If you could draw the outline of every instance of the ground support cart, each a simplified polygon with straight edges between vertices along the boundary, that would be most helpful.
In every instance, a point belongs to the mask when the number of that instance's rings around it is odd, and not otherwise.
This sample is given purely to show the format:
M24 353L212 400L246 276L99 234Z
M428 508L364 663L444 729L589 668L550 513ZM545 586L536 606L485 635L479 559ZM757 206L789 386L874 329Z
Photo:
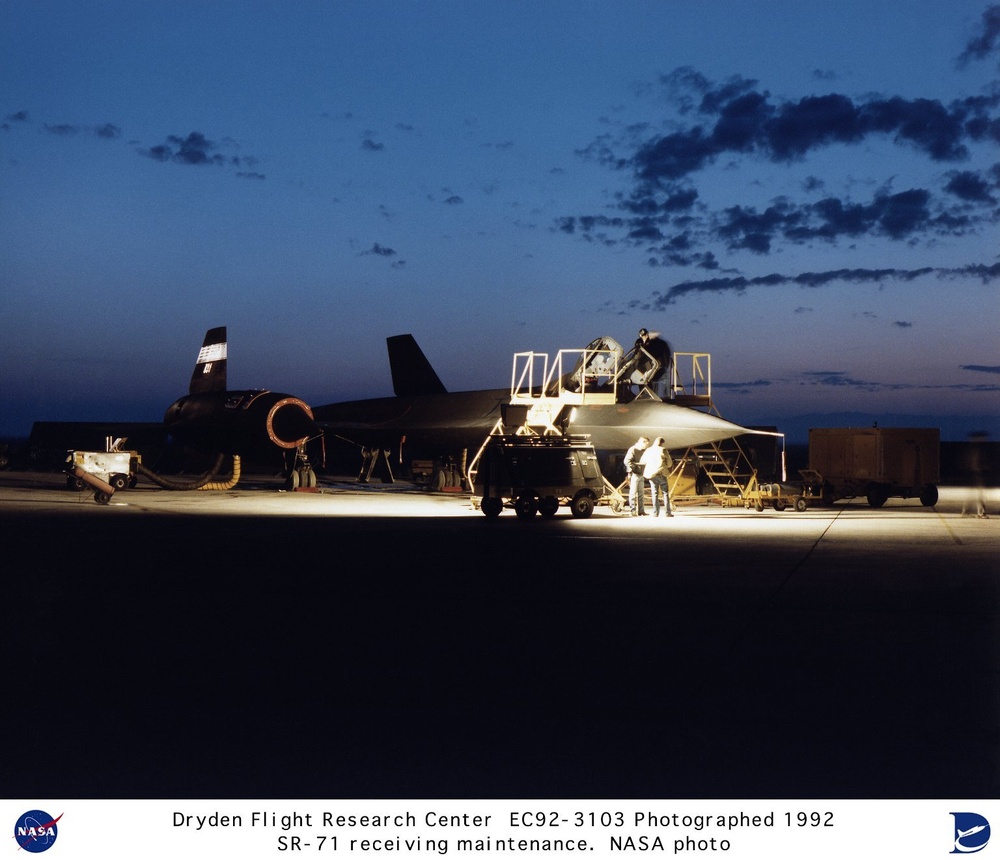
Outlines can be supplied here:
M803 479L801 483L783 482L768 482L758 485L755 479L751 481L744 493L743 499L745 507L754 507L756 511L761 512L768 506L779 512L789 507L799 512L807 510L810 502L818 502L829 505L833 501L824 489L824 481L818 473L810 470L799 470Z
M480 508L487 517L497 517L507 505L513 508L519 519L532 519L537 512L544 518L554 517L560 506L567 505L575 518L588 518L606 493L607 483L600 469L596 452L585 436L494 435L489 438L476 474L475 492L481 497Z
M95 489L94 498L99 504L107 504L115 491L135 486L139 459L138 455L133 452L112 451L107 452L69 451L66 462L67 486L72 489L82 490L86 485Z

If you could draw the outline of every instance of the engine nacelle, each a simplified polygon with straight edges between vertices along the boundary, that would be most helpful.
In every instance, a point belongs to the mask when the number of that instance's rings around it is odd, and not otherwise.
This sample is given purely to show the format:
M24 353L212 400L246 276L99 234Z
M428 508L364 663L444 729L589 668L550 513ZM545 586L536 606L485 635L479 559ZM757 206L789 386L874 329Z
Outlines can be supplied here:
M243 454L271 445L281 449L293 449L322 433L314 420L312 410L304 401L291 395L263 390L193 393L179 399L168 408L164 420L170 433L181 443L208 451L230 454Z

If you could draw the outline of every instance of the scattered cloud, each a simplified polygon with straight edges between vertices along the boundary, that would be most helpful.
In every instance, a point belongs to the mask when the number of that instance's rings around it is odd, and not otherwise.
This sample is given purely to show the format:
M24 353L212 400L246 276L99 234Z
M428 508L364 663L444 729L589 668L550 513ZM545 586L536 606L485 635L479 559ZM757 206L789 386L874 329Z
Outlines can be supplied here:
M973 60L982 60L993 54L1000 53L1000 5L994 5L985 10L982 16L980 32L972 38L959 58L959 64L962 65Z
M395 256L397 253L394 249L384 246L377 242L375 242L371 248L365 251L361 252L359 256L371 255L387 257Z
M140 153L156 161L195 166L209 165L222 166L252 166L256 164L256 158L228 155L218 152L219 145L198 131L193 131L185 137L177 135L169 135L165 143L145 149L140 149Z
M640 249L651 266L719 267L716 257L703 250L706 245L719 242L727 251L769 255L781 244L832 243L865 237L914 242L946 235L963 235L997 221L995 192L1000 185L1000 167L985 172L968 168L945 173L942 187L917 185L894 192L887 182L867 200L823 194L825 183L811 175L803 181L804 200L777 197L763 208L738 203L711 210L703 200L696 183L710 167L732 167L741 157L785 166L800 163L810 154L834 146L856 146L879 139L917 153L933 163L957 163L969 158L972 145L1000 145L1000 91L945 103L937 99L872 96L857 99L837 92L785 101L760 88L756 81L737 76L718 84L688 66L661 77L657 85L675 114L670 133L650 135L650 123L633 124L616 135L603 133L577 152L580 157L629 175L629 184L603 212L557 217L553 229L609 246L620 245Z
M984 284L1000 280L1000 264L987 265L974 264L956 268L928 267L913 269L899 269L895 268L875 269L862 268L833 270L822 272L809 272L793 275L775 273L754 277L736 276L715 278L698 281L686 281L673 285L664 293L657 292L642 306L648 309L661 309L685 296L696 293L745 293L748 289L790 285L811 288L823 287L833 283L847 283L864 284L891 281L909 282L923 277L934 276L941 278L972 277L980 279Z

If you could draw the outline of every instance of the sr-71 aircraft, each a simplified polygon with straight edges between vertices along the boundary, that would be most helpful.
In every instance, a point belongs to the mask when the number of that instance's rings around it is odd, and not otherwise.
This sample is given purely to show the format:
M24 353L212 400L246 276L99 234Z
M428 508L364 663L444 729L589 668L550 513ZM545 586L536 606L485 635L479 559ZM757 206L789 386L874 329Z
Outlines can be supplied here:
M516 358L511 388L449 392L410 333L386 338L395 396L335 403L314 408L314 417L328 439L338 437L369 449L378 448L391 451L402 462L405 448L420 453L416 456L437 456L466 450L471 458L500 423L510 431L527 420L533 406L544 400L550 411L544 422L561 434L587 435L599 455L624 452L642 434L652 439L662 435L667 449L686 449L755 432L695 408L664 400L649 385L669 369L638 344L627 354L612 338L597 338L585 350L567 351L580 354L574 368L565 374L551 372L562 368L545 362L548 378L535 385L536 367L529 367L519 378ZM538 354L519 354L527 365L533 364Z
M36 422L31 435L35 444L48 448L95 450L95 438L111 439L137 431L148 436L152 430L167 431L180 446L210 458L211 463L203 474L184 479L155 474L139 460L130 467L166 489L194 489L214 483L227 456L233 458L232 486L239 478L239 458L295 451L295 458L290 477L293 486L315 485L315 476L305 451L306 443L323 434L315 422L310 407L296 396L265 390L227 390L227 331L225 326L208 330L198 354L187 394L170 405L164 416L163 425L90 422ZM130 484L129 475L117 473L110 476L110 490L121 489Z
M305 443L323 433L314 421L311 408L302 400L292 395L265 390L227 390L228 347L226 326L207 331L191 377L188 394L175 401L165 412L164 422L169 433L181 444L219 457L236 456L274 449L297 452L293 477L315 486L315 478L305 454Z

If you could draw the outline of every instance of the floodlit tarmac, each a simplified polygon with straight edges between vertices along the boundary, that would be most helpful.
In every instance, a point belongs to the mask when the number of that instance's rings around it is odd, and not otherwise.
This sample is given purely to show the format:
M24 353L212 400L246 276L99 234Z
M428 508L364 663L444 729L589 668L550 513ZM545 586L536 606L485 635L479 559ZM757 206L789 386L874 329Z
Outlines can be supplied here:
M5 713L7 749L0 757L0 791L5 797L322 798L388 797L793 798L994 798L1000 794L1000 490L987 490L988 520L959 515L968 490L945 487L934 509L895 498L876 511L861 500L796 512L686 504L673 519L623 517L600 505L590 519L518 520L510 510L490 521L465 496L418 491L409 485L322 484L317 492L282 492L275 481L246 479L234 490L170 492L143 483L98 506L91 493L66 490L62 475L0 472L0 512L7 558L2 579L2 659L10 693Z

